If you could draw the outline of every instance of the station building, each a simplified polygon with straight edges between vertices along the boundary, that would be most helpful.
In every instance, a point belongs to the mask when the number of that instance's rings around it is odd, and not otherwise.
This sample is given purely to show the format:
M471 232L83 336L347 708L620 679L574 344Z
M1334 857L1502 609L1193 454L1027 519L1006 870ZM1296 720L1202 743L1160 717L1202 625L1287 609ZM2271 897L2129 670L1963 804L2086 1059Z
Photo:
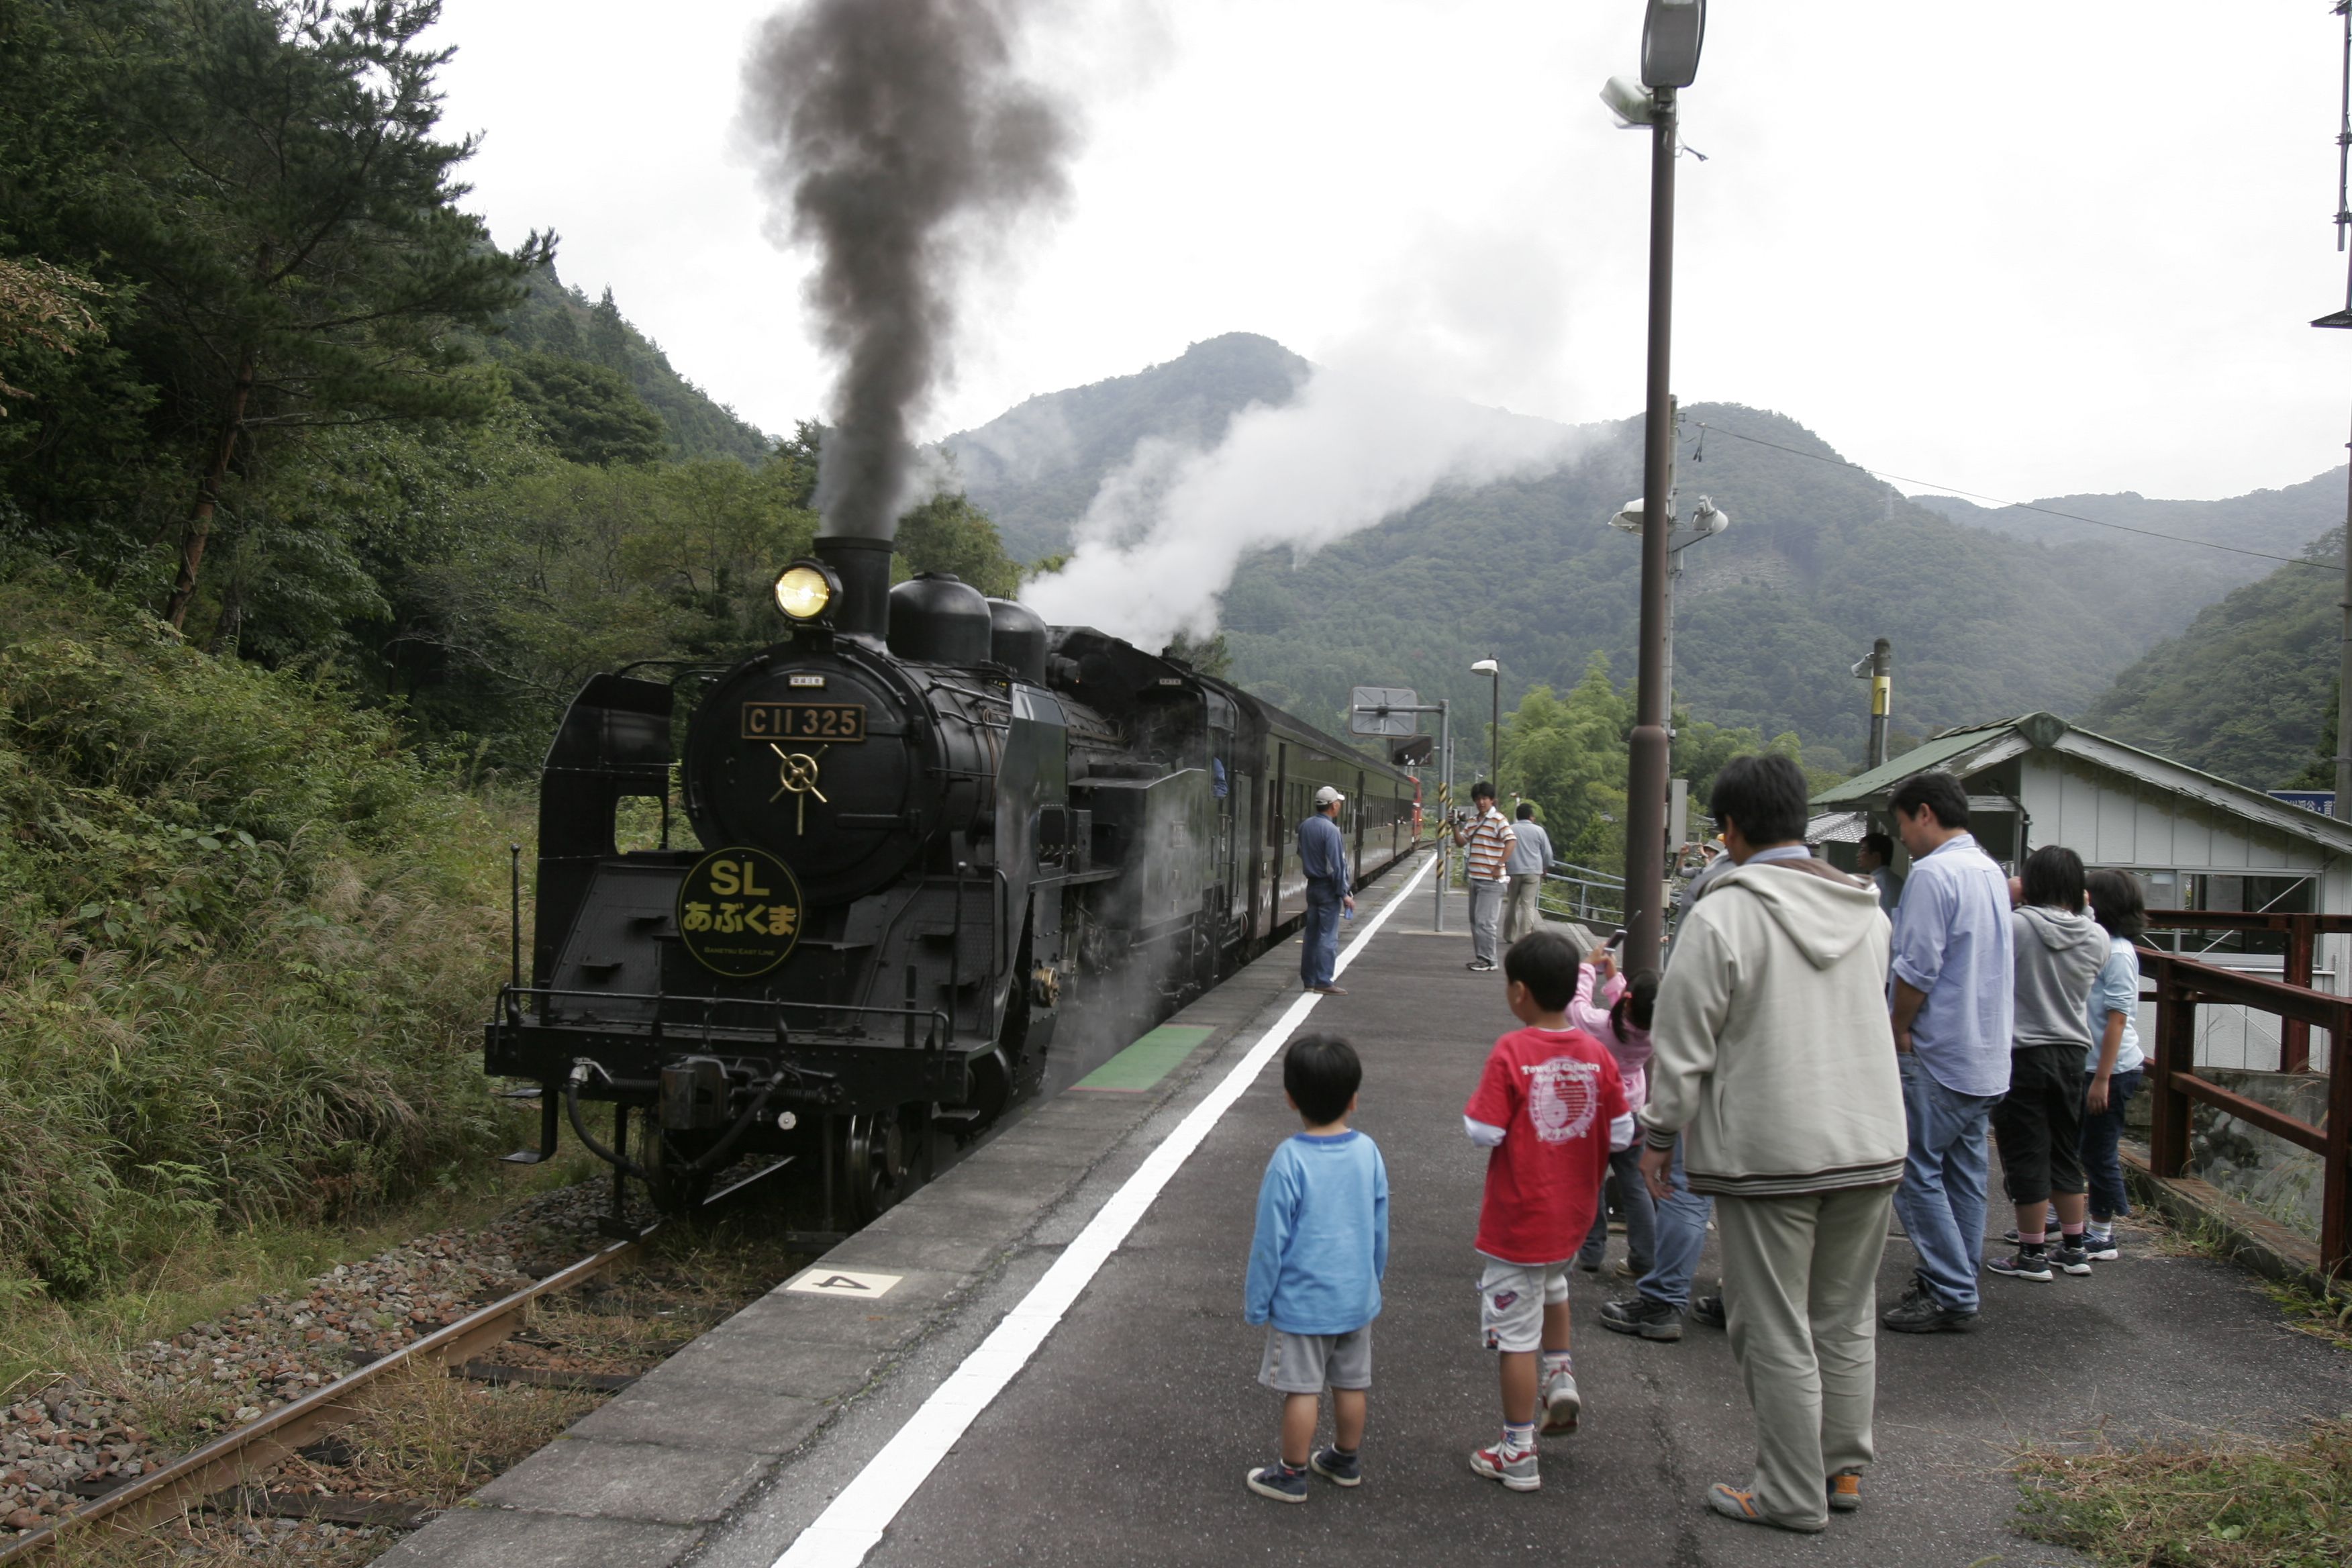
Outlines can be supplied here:
M1893 833L1887 796L1904 778L1934 768L1958 775L1969 792L1973 831L1988 853L2013 872L2033 847L2056 843L2075 849L2087 867L2123 869L2138 879L2149 909L2352 914L2352 825L2040 713L1945 731L1902 756L1816 795L1808 837L1832 863L1851 870L1858 839L1874 827ZM2200 1067L2261 1074L2282 1066L2278 1021L2238 1007L2200 1007L2196 1056ZM2153 942L2228 967L2277 976L2284 965L2277 940L2210 932L2154 932ZM2313 983L2317 989L2352 995L2352 937L2328 936L2318 942ZM2331 1044L2315 1032L2311 1043L2312 1068L2326 1072ZM2154 1040L2153 1007L2144 1002L2139 1024L2143 1041ZM1895 868L1908 870L1898 839Z

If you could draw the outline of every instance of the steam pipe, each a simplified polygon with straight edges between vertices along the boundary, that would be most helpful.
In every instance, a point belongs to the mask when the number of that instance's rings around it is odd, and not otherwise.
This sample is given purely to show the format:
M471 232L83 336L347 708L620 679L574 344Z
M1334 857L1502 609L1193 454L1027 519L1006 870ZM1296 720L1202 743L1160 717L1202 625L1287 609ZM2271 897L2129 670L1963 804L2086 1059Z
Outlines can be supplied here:
M842 584L842 603L832 617L836 631L879 639L887 638L893 541L884 538L836 535L815 539L813 552L835 571Z

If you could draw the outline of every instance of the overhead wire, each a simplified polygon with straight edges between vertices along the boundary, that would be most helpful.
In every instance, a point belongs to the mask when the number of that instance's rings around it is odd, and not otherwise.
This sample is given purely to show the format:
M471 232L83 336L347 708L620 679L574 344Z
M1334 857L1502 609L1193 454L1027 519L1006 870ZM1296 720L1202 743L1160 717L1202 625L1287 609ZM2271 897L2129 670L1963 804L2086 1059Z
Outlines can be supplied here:
M1919 486L1927 490L1988 503L2000 508L2029 511L2157 539L2285 563L2331 571L2341 571L2344 562L2284 555L2088 517L2029 503L2012 501L1927 480L1865 467L1844 458L1811 452L1699 422L1702 446L1707 431L1833 466L1845 467L1875 478Z

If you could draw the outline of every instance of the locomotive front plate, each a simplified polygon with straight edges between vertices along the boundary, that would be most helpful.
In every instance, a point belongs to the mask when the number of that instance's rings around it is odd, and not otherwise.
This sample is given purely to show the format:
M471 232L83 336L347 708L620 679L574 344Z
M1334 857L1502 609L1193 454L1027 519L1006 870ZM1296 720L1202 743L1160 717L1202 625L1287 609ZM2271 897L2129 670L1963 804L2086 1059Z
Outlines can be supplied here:
M677 901L676 924L687 952L705 968L725 977L746 980L767 973L783 962L797 942L804 915L801 890L788 865L764 850L740 846L717 849L696 862L681 881Z
M814 741L829 742L859 742L866 739L865 704L761 701L747 701L741 707L740 739L766 741Z

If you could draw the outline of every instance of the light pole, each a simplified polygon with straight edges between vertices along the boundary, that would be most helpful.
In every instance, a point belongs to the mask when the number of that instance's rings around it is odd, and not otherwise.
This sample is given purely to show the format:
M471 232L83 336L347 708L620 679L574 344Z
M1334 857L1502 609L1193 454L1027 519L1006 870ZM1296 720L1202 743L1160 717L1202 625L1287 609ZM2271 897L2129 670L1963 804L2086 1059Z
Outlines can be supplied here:
M1490 777L1499 795L1501 788L1500 779L1499 727L1499 664L1496 658L1491 658L1476 661L1472 668L1473 672L1487 675L1492 684L1489 760L1490 763Z
M1677 583L1684 571L1684 552L1696 543L1726 531L1729 522L1728 514L1715 506L1709 496L1701 495L1686 525L1675 513L1675 498L1670 488L1667 500L1669 566L1662 660L1671 736L1672 693L1675 664L1675 620ZM1636 497L1610 519L1609 527L1639 536L1644 533L1645 500Z
M1627 127L1646 126L1652 131L1651 227L1643 493L1660 503L1645 507L1643 515L1636 714L1629 749L1626 868L1627 935L1621 962L1627 973L1656 968L1660 953L1665 865L1664 822L1669 743L1664 638L1668 616L1671 520L1665 500L1671 493L1673 432L1669 390L1675 159L1676 154L1677 90L1694 81L1704 37L1705 0L1647 0L1639 87L1612 77L1601 96Z

